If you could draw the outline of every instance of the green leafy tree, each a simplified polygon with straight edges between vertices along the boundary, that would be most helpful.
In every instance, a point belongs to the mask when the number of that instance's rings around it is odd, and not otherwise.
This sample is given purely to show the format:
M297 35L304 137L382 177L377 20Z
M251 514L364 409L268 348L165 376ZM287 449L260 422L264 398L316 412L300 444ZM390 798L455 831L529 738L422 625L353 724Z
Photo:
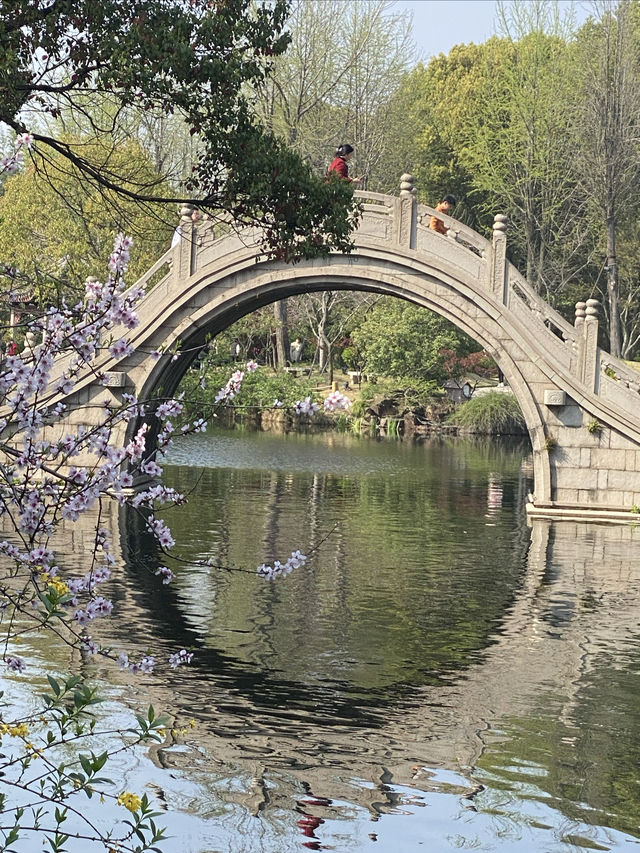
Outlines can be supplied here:
M570 43L576 29L571 18L562 18L556 3L534 2L503 7L502 37L494 37L480 45L459 45L409 74L395 105L399 115L405 116L402 149L411 155L405 166L416 175L420 196L432 205L448 191L460 199L454 215L478 230L489 232L496 212L506 213L511 223L510 246L512 258L533 286L554 303L576 282L583 280L590 257L588 217L584 196L574 175L572 135L569 114L575 95L576 65Z
M340 182L326 183L313 175L309 166L255 120L246 92L267 73L271 61L286 49L289 39L283 30L287 14L286 0L255 4L250 0L193 0L189 4L171 0L136 0L123 4L116 0L61 0L52 4L46 0L2 0L0 7L0 121L17 133L32 131L36 150L43 156L56 152L83 174L84 179L119 195L145 203L189 201L214 215L229 214L238 222L263 226L264 250L286 259L322 254L331 249L349 249L352 205L350 189ZM119 171L106 168L103 159L96 161L82 146L60 134L50 120L60 116L90 119L94 134L112 143L119 118L134 109L170 116L177 113L199 140L199 153L182 191L157 198L157 180L142 177L132 186ZM91 108L107 94L112 102L113 120L100 124Z
M34 297L38 304L58 303L63 295L74 296L82 292L86 277L103 275L104 261L118 233L123 231L135 237L135 251L129 270L132 282L148 268L166 248L170 231L147 211L131 200L117 198L115 193L83 180L83 174L74 167L69 168L60 153L44 160L36 154L34 163L24 171L9 178L0 199L0 243L3 249L3 261L34 286ZM140 181L155 182L155 190L159 195L166 189L138 144L132 141L108 152L97 142L84 141L84 149L95 163L102 154L109 169L116 170L127 181L121 185L125 188Z
M351 332L351 338L362 354L365 365L365 371L380 376L413 378L422 380L429 379L443 381L445 377L444 364L452 350L465 354L477 349L477 345L445 319L430 311L391 297L385 297L378 302L366 316L363 322Z

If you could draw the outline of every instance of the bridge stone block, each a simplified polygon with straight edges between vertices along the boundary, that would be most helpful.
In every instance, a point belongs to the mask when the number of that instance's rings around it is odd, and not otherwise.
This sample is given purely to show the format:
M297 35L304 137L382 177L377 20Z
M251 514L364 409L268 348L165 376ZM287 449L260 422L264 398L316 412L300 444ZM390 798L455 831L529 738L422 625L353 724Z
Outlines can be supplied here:
M573 405L567 405L551 409L546 417L549 424L575 429L582 427L583 423L583 413L579 406ZM571 445L571 439L568 438L564 440Z
M551 477L552 485L565 489L568 488L584 490L595 490L602 487L599 484L599 474L604 473L593 470L585 470L580 468L555 466L552 470Z
M639 445L633 443L626 437L613 430L609 430L609 446L613 449L633 449Z
M580 469L582 466L582 458L583 450L578 446L564 446L556 448L553 452L553 456L556 463L556 468L573 468Z
M562 504L569 505L576 505L579 501L579 493L577 489L558 488L556 491L556 501Z
M566 392L556 389L546 389L544 392L544 405L559 407L565 406L567 398Z
M640 477L636 471L631 472L619 470L609 470L607 473L608 477L607 482L607 488L611 488L636 494L640 494Z
M609 509L629 509L633 502L626 503L624 492L611 489L606 491L602 490L592 491L588 491L578 490L578 503L584 507L597 506Z
M593 466L597 468L606 467L611 470L617 470L622 471L627 470L627 460L626 455L627 451L623 450L618 450L595 448L591 451L591 461ZM631 470L635 473L635 465Z

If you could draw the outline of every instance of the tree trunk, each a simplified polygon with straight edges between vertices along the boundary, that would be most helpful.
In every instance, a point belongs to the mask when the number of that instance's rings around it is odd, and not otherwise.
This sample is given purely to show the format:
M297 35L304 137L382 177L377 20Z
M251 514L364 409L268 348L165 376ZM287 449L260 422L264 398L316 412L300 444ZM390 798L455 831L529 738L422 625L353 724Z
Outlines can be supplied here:
M287 304L287 300L281 300L274 303L273 307L276 324L275 334L276 340L276 348L275 359L277 368L284 368L289 360L289 353L290 347L288 331Z
M610 349L611 354L616 357L621 357L620 313L619 296L618 271L616 259L616 247L615 214L611 210L607 217L607 289L609 308L609 327Z
M317 332L318 340L319 364L319 373L325 372L330 354L330 344L326 332L326 328L329 318L330 292L324 291L321 298L321 303L319 315Z

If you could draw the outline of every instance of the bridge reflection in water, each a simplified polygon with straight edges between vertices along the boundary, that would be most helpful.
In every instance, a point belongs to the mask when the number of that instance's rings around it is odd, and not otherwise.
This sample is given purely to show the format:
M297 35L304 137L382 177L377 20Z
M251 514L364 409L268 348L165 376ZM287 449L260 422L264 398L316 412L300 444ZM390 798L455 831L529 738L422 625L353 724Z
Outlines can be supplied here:
M500 833L525 844L507 849L549 849L569 835L599 843L623 833L638 834L637 760L640 749L640 719L634 686L640 660L640 558L635 527L533 519L531 530L519 525L520 479L507 471L497 478L483 472L465 487L463 520L474 545L466 544L467 570L451 556L450 571L469 571L463 579L441 574L429 587L434 602L460 601L462 609L440 614L416 602L421 593L415 585L402 593L408 582L399 558L393 583L379 564L367 585L362 574L351 580L340 571L351 545L338 534L312 577L290 576L281 586L265 584L254 577L206 571L183 572L173 586L163 588L153 573L159 559L135 519L114 506L109 521L122 548L122 571L113 583L113 598L123 619L113 644L170 651L191 644L197 649L194 667L134 681L122 673L121 702L149 701L176 711L176 728L188 730L151 751L155 772L141 755L129 776L153 780L155 793L168 801L170 827L187 833L180 850L295 850L301 841L341 849L368 849L356 835L375 833L378 849L413 850L393 842L401 814L440 850L455 849L455 837L476 838L490 849L500 849ZM245 537L282 535L288 490L306 499L289 474L261 472L260 483L244 479L241 484L272 495L271 528L254 518ZM178 545L191 556L203 555L213 516L222 526L236 524L233 493L224 493L225 514L200 502L195 518L202 534L188 527ZM440 489L437 517L427 516L434 538L425 537L425 554L439 538L449 547L462 531L448 522L461 508ZM482 585L492 575L472 573L484 560L496 579L488 594L497 603L486 619L475 612L480 600L471 584ZM368 600L378 587L389 598L389 618ZM407 623L424 618L427 637L421 648ZM329 474L308 481L315 490L339 489ZM83 526L76 524L71 531L75 553L81 553ZM233 544L227 539L216 557L233 562ZM302 505L309 518L319 512L320 502ZM177 481L192 474L176 467L168 472ZM73 664L94 673L95 658ZM463 622L464 611L478 627L474 634ZM506 504L497 506L498 479ZM404 658L393 636L396 629L404 646ZM332 599L321 576L337 588ZM114 674L100 668L95 674L111 680ZM333 633L336 643L314 642Z

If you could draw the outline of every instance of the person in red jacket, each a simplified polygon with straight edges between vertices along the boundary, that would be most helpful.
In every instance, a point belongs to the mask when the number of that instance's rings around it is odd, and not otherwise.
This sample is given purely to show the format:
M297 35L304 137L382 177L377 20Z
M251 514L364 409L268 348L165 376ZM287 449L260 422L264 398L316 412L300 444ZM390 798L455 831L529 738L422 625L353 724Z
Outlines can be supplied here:
M350 144L341 144L336 151L336 154L328 169L328 176L335 172L341 179L354 184L360 183L363 179L365 175L355 178L350 178L348 172L348 162L352 157L354 149Z

